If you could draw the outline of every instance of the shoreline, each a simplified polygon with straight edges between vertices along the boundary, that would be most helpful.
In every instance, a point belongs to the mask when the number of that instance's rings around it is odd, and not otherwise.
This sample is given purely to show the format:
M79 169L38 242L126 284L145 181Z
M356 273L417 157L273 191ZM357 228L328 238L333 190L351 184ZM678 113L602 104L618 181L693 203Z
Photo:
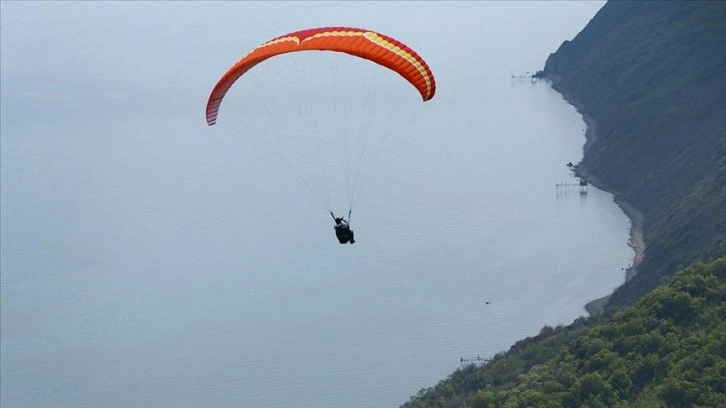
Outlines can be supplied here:
M628 245L634 251L632 262L625 270L625 279L618 287L633 278L638 272L638 267L642 261L646 250L646 244L643 237L643 214L619 196L617 192L607 189L597 177L590 173L583 163L586 153L592 146L597 139L597 123L593 118L583 111L582 106L572 95L556 87L561 77L553 75L549 79L551 88L562 95L566 102L573 106L582 117L586 125L585 138L582 159L574 168L575 175L585 180L599 189L613 194L614 201L630 220L631 224ZM586 311L593 317L603 313L611 294L592 300L584 306Z

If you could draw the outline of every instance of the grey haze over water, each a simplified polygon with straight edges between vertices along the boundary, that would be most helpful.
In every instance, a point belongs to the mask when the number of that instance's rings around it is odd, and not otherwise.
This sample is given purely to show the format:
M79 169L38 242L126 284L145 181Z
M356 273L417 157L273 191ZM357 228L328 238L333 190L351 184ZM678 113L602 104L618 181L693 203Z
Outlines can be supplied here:
M566 324L585 313L583 305L620 285L633 254L628 245L630 222L607 193L591 188L587 195L556 192L555 183L574 180L564 164L581 160L585 126L580 115L544 82L513 81L510 76L541 68L549 53L581 30L604 2L333 3L161 2L2 2L1 22L1 297L0 402L3 407L199 407L396 407L423 388L433 385L458 367L460 357L490 356L548 325ZM217 127L206 127L203 110L210 90L219 76L248 50L277 35L303 28L328 25L360 26L388 34L415 48L429 63L437 78L438 95L420 108L409 129L387 139L357 203L353 223L358 243L342 247L335 240L330 219L300 182L255 139L240 132L242 120L234 101L223 107ZM287 95L281 78L279 89L271 82L270 95Z

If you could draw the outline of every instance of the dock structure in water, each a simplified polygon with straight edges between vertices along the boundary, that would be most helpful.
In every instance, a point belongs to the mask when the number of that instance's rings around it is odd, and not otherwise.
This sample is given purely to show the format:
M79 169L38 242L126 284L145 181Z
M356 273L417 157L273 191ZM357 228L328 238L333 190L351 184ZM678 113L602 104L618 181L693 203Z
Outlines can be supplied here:
M568 182L558 183L556 184L556 188L558 193L571 192L578 191L582 194L586 194L589 189L589 184L585 179L580 179L577 183Z
M478 355L474 358L465 358L461 357L460 360L460 367L464 367L470 365L482 365L487 363L491 360L489 359L483 358Z

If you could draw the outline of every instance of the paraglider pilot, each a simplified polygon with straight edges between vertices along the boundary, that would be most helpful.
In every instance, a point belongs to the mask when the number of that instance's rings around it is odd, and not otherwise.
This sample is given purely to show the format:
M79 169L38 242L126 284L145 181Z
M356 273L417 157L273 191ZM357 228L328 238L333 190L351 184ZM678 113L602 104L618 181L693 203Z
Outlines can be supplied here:
M348 243L353 244L355 243L354 236L354 232L349 228L349 224L345 219L341 217L337 217L330 211L331 216L332 216L336 223L334 227L336 236L340 243L340 244L344 244Z

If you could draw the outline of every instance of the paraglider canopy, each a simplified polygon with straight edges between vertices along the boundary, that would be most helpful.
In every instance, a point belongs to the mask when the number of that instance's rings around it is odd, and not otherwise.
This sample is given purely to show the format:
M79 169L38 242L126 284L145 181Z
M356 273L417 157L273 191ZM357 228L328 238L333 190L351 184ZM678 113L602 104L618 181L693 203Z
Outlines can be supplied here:
M426 62L413 50L394 38L369 30L350 27L323 27L303 30L283 35L264 43L251 51L229 69L220 79L213 89L209 97L206 110L207 123L211 126L215 124L220 106L225 95L235 82L239 78L256 65L272 57L287 53L312 50L341 52L366 59L395 71L415 87L426 102L434 96L436 88L433 74Z
M235 88L244 91L245 119L251 119L245 128L246 133L264 135L258 139L270 145L271 152L287 165L330 214L335 207L331 191L340 196L347 192L348 220L336 219L337 225L348 226L351 212L358 194L367 180L371 164L386 139L396 128L413 130L413 115L407 114L408 101L413 99L417 110L420 104L408 85L414 88L424 102L432 99L436 91L434 75L426 62L408 46L389 36L366 29L350 27L321 27L302 30L278 36L252 49L224 73L212 89L206 105L206 121L209 126L215 125L223 99L239 79L246 76ZM269 59L261 69L251 69ZM287 68L276 72L275 66ZM332 61L342 63L342 69ZM346 188L339 188L343 181ZM350 241L354 242L351 230Z

